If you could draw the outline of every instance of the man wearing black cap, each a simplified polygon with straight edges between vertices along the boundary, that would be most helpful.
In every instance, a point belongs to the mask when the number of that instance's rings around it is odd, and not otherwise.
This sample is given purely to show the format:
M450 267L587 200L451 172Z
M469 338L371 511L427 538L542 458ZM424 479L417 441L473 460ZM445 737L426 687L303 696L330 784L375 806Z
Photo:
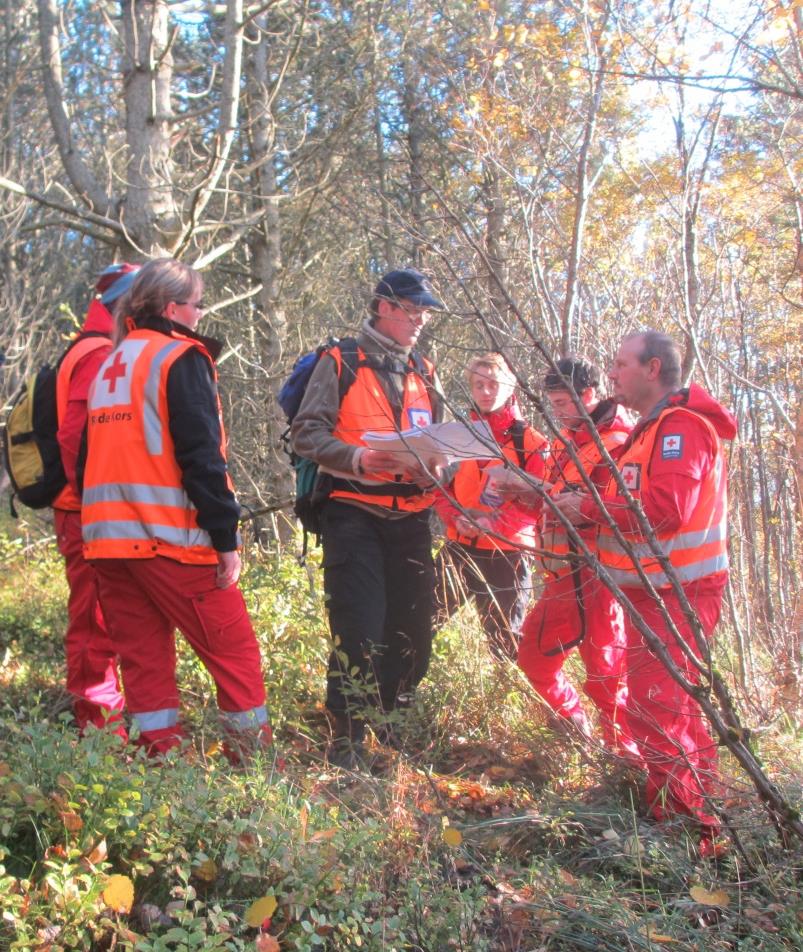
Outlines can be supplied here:
M433 475L422 468L400 468L396 455L367 448L361 437L367 431L394 432L439 421L441 410L432 364L413 349L432 309L443 309L423 274L411 269L389 271L376 286L369 313L356 340L358 361L354 380L341 400L340 373L351 373L338 346L331 347L317 363L291 431L294 452L317 463L328 494L321 515L325 591L334 646L329 665L326 703L334 736L328 751L330 762L346 767L358 766L361 758L366 708L387 714L405 703L426 672L431 651L434 578L428 510L433 501Z

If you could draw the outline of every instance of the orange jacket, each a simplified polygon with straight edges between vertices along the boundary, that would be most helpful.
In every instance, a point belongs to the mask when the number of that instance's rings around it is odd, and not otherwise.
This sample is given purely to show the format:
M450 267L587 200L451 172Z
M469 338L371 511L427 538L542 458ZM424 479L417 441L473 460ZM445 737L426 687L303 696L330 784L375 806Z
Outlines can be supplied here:
M727 484L725 463L721 441L715 427L707 417L683 406L670 405L657 416L655 423L641 430L631 444L626 447L618 461L619 469L631 494L637 499L648 490L650 483L650 466L661 421L673 414L692 414L706 426L715 452L711 465L702 480L698 500L682 531L663 532L656 530L655 534L661 551L668 558L680 581L686 583L726 570L728 566L727 543ZM631 587L642 587L643 583L630 556L626 554L609 527L605 525L599 528L598 544L600 561L619 585ZM656 589L670 586L668 577L650 545L638 531L623 531L623 535L633 548L639 564ZM619 495L613 476L604 495L609 498Z
M422 426L432 422L433 408L427 381L413 370L405 375L403 399L399 422L374 369L368 366L358 366L355 380L341 403L333 436L351 445L365 445L361 435L368 431L389 432L393 433L416 426ZM359 501L364 504L401 511L416 512L428 508L432 503L434 494L420 490L413 482L391 473L371 473L354 480L335 478L331 498ZM328 353L336 360L338 377L342 371L340 349L334 346ZM432 379L435 367L422 357L428 376ZM362 350L357 350L360 361L367 360Z
M215 381L214 361L200 342L177 334L170 336L152 330L140 329L131 332L105 360L91 390L88 409L88 453L84 481L82 519L85 558L150 558L161 555L188 564L216 564L217 556L208 533L197 525L197 512L182 485L182 473L178 464L170 431L166 389L169 370L188 349L195 347L211 362ZM225 458L225 436L220 449Z
M73 373L78 364L87 356L97 350L110 347L110 342L108 336L93 336L80 339L69 348L58 367L56 387L57 419L60 427L64 420L69 399L69 391ZM65 486L52 503L53 508L78 512L81 508L81 500L68 481Z
M579 446L575 441L577 435L565 429L553 442L545 479L553 485L549 495L555 497L574 486L584 492L588 490L578 467L566 451L566 444L572 442L583 472L590 478L602 461L602 455L591 437ZM542 548L551 554L537 557L544 569L558 576L569 573L574 565L567 557L571 550L570 541L566 530L546 504L544 504L544 521L541 534ZM612 426L600 427L598 433L601 441L609 453L625 443L631 428L630 424L623 422L617 414ZM593 542L593 533L589 540Z
M466 460L458 466L452 483L451 494L463 508L491 513L499 512L501 504L486 494L486 487L490 474L496 466L504 465L500 458L488 461ZM461 536L452 522L447 523L447 537L473 548L508 551L535 547L536 531L534 518L529 521L510 517L502 522L494 533L504 539L483 533L472 539L466 539ZM535 454L541 454L547 444L545 438L530 426L525 426L523 451L527 461ZM501 452L515 468L520 464L512 436L504 437L504 442L500 441Z

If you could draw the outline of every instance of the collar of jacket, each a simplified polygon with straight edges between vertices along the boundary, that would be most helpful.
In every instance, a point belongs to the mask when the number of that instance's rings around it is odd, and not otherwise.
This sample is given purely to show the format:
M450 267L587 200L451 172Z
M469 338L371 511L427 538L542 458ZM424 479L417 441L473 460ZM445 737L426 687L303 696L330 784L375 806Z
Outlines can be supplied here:
M185 326L161 316L155 315L144 318L138 322L138 328L152 330L170 336L179 335L199 342L205 347L213 361L217 361L224 345L217 339L199 334Z
M407 363L412 348L401 346L391 339L379 333L366 319L363 323L358 338L358 344L366 354L377 355L388 355L392 358L401 360L403 364Z

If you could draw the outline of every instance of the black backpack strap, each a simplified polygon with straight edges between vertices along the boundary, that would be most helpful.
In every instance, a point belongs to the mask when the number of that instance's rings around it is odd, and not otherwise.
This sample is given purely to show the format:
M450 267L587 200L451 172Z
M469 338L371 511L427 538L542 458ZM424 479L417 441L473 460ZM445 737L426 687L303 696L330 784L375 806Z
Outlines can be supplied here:
M516 420L511 425L506 432L506 435L511 437L516 454L519 466L522 470L526 469L528 458L525 447L525 436L527 427L525 422L521 420Z
M343 400L356 379L357 370L362 366L368 365L367 361L360 361L357 339L351 337L345 337L334 343L339 348L341 357L341 368L339 378L339 404L342 404Z

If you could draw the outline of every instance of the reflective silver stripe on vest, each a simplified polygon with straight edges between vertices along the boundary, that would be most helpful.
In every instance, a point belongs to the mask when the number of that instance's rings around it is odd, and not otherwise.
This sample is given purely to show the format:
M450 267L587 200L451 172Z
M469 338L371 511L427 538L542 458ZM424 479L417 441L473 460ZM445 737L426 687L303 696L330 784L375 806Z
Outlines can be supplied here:
M716 556L684 566L674 567L675 573L681 582L690 582L730 568L727 553L722 553ZM635 568L629 570L615 569L608 566L603 566L614 581L622 587L644 587L642 580L635 573ZM669 587L671 583L665 571L651 572L645 572L655 589Z
M720 542L726 538L727 527L724 521L706 529L693 532L679 533L670 538L658 541L658 548L662 554L668 556L673 552L692 549L715 542ZM611 535L601 534L598 539L598 550L628 556L616 538ZM634 554L640 559L656 559L656 552L649 542L631 543Z
M542 535L541 546L546 551L538 556L544 568L549 571L558 572L571 566L566 550L568 546L568 533L558 528L543 529ZM554 551L559 545L565 550L561 555L555 555ZM548 554L551 549L553 554Z
M178 715L178 708L167 708L154 711L146 712L132 713L132 717L135 722L141 731L151 731L169 728L177 725Z
M104 540L116 540L161 541L181 548L198 547L212 548L211 538L207 532L199 528L185 529L164 525L149 523L143 523L137 520L105 520L93 523L85 523L82 528L84 542L89 543Z
M267 724L268 720L266 707L263 705L245 711L235 712L220 711L219 713L222 720L230 727L238 731L243 731L251 728L260 727Z
M167 486L160 486L138 483L104 483L88 489L83 493L83 505L90 505L94 503L123 502L149 504L195 510L195 506L191 502L183 489Z
M163 430L159 404L160 384L160 369L162 364L176 348L184 346L182 342L175 341L169 343L154 355L149 375L144 387L143 426L147 449L151 455L161 455L163 451Z

